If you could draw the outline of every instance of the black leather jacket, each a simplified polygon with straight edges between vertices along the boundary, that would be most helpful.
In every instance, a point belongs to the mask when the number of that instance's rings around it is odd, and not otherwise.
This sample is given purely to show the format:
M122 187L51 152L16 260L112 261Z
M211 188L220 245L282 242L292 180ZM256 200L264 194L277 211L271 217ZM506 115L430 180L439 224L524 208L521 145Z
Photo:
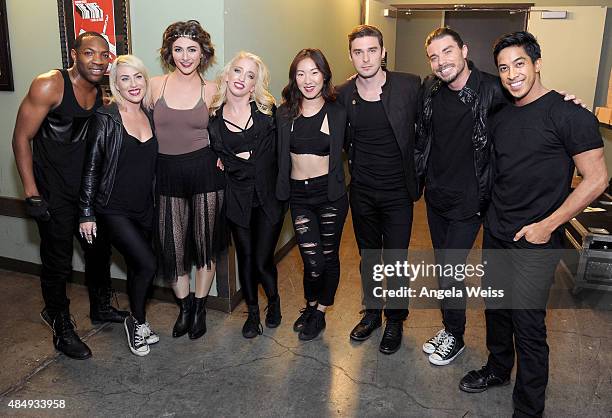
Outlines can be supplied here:
M238 157L224 144L222 132L223 116L223 106L216 111L216 116L211 117L208 127L211 146L223 163L226 182L225 207L227 218L236 224L246 228L250 226L251 212L255 192L259 202L271 224L276 224L282 220L285 212L282 204L276 199L275 192L278 170L276 152L276 130L274 116L267 115L259 111L255 103L251 101L251 112L253 120L253 131L249 138L255 142L255 146L252 156L247 160Z
M91 117L89 123L86 154L81 183L79 202L80 222L95 221L95 205L107 206L112 191L115 179L119 157L123 142L123 127L121 118L118 108L114 102L109 105L98 108ZM153 123L150 113L146 112L150 122L153 130Z
M406 181L406 185L412 199L417 200L417 189L416 185L414 161L415 127L418 109L420 78L416 75L405 73L386 71L386 81L382 88L381 99L384 110L392 129L400 150ZM354 121L356 117L356 108L362 100L358 93L356 83L356 76L338 87L338 99L344 106L346 110L349 124L347 131L345 147L349 158L349 168L352 169L352 163L354 155L353 139L355 135Z
M471 106L474 122L472 141L474 149L474 167L478 185L479 206L481 213L485 210L489 202L492 183L491 158L492 150L488 129L488 116L509 102L502 90L498 77L479 71L471 62L467 62L472 72L468 81L459 94L460 100L467 105ZM421 101L422 108L419 114L415 152L415 164L417 173L419 196L422 192L425 184L428 162L433 138L432 115L432 99L444 82L432 74L424 80L421 91L422 96Z

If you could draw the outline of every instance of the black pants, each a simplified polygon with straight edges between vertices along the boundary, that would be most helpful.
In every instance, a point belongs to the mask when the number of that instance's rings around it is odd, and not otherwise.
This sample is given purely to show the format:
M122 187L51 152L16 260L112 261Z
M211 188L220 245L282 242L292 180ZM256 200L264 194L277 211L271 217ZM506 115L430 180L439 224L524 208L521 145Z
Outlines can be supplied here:
M549 244L538 246L527 243L524 239L516 242L503 241L494 237L485 229L483 244L483 261L487 260L483 288L490 286L495 289L504 291L504 298L485 298L486 308L485 313L487 336L486 340L489 353L487 365L499 376L508 377L512 370L516 351L517 361L516 381L513 394L515 416L541 416L544 410L546 388L548 379L549 359L545 319L546 313L545 307L551 285L554 279L554 272L559 259L559 253L553 250L561 248L561 238L558 233L554 233Z
M138 322L143 324L146 320L145 308L147 293L156 273L156 258L153 252L151 241L151 229L149 225L144 225L125 216L119 215L107 215L97 214L97 221L100 226L98 230L98 237L94 241L101 237L107 237L112 244L123 256L127 266L127 288L131 312Z
M382 262L386 264L392 264L407 261L407 252L410 240L413 215L413 203L407 191L402 189L393 191L371 189L366 187L351 185L350 190L350 204L355 235L361 258L363 301L364 306L369 310L382 310L385 302L379 298L374 297L374 288L380 285L372 280L373 266ZM388 320L397 321L404 321L408 315L408 307L396 306L391 301L387 301L387 306L384 312ZM387 275L387 289L396 289L409 284L408 280Z
M70 302L66 293L66 282L71 277L74 237L77 238L84 252L86 284L91 288L107 288L111 287L110 272L110 265L111 247L109 242L103 239L96 240L93 245L89 245L78 233L78 215L77 202L57 202L49 210L51 217L49 221L37 221L40 237L40 255L42 264L41 279L41 287L46 309L51 317L62 311L68 311Z
M236 249L240 284L247 305L258 305L258 284L260 281L268 300L278 297L278 275L274 259L274 252L283 225L282 221L272 224L261 207L252 207L250 224L248 228L240 226L228 220Z
M435 253L436 263L440 265L454 265L465 264L468 255L474 243L482 222L480 217L476 215L470 218L462 220L449 219L438 214L427 205L427 214L432 243ZM443 323L446 331L451 333L457 338L462 338L465 331L466 316L465 311L466 304L464 280L458 280L454 277L440 276L438 280L439 288L445 290L459 289L463 297L451 298L443 298L441 305Z
M290 207L296 239L304 265L304 297L309 302L316 301L322 305L329 306L333 305L336 291L339 283L340 271L339 249L343 227L348 211L348 200L345 194L333 203L327 200L327 175L319 177L307 180L291 180L291 190Z

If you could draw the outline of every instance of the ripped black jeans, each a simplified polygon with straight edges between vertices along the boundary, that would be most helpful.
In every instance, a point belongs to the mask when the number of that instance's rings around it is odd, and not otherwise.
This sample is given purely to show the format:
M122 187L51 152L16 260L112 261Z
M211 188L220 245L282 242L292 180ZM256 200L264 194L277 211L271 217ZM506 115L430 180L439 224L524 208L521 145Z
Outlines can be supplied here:
M316 301L321 304L327 306L333 305L336 291L339 283L340 269L339 250L342 232L348 209L348 200L346 194L334 202L330 202L327 197L327 175L305 180L291 180L291 195L290 202L291 214L297 242L304 266L304 297L309 302Z

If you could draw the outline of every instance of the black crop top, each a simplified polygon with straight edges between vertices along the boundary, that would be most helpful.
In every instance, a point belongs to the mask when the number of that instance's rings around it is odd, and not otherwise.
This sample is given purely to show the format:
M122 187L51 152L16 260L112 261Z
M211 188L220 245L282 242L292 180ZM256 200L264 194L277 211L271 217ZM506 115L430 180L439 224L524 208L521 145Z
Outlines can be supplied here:
M308 154L322 156L329 156L330 150L330 136L320 130L327 113L325 104L318 113L310 117L300 116L293 122L290 137L290 152L294 154Z

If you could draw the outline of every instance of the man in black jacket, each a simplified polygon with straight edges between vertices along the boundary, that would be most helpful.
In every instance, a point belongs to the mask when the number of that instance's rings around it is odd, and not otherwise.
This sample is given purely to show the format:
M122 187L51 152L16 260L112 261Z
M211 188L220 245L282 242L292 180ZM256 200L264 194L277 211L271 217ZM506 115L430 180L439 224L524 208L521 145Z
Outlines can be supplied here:
M458 33L443 26L431 32L426 39L425 46L433 74L424 80L422 92L422 108L417 126L416 163L420 186L424 185L428 220L433 247L436 251L436 263L440 265L456 265L464 263L479 231L490 192L490 142L487 131L489 116L508 102L503 93L497 77L480 71L467 59L468 49ZM465 329L465 285L463 281L451 276L438 277L439 289L456 289L461 296L443 299L441 305L444 328L423 344L423 351L429 355L429 361L436 365L447 365L464 350L463 336Z
M26 210L37 222L40 236L40 253L42 264L41 285L45 306L40 316L53 330L53 341L55 348L72 358L83 359L91 357L91 351L79 338L74 329L69 310L69 300L66 294L66 283L72 271L73 239L78 227L78 198L84 157L88 118L102 103L102 93L99 86L109 63L109 43L97 32L86 32L78 36L70 52L74 65L66 70L54 70L38 76L33 82L19 109L13 136L13 148L18 169L24 187ZM85 276L89 287L91 320L95 322L122 322L128 313L114 309L110 304L110 244L98 241L93 245L88 245L83 237L79 237L85 256Z
M357 26L348 36L350 56L357 75L339 87L339 99L346 108L349 122L346 147L348 151L351 174L350 201L354 229L360 253L365 314L349 335L353 341L362 341L368 339L374 330L382 325L382 310L386 302L375 294L375 283L372 276L374 265L382 263L391 264L406 260L412 225L413 203L417 196L414 162L414 141L418 94L420 80L418 76L385 71L381 66L385 53L382 34L378 28L367 25ZM408 310L404 303L393 304L387 299L385 313L387 321L380 347L382 353L391 354L397 351L401 345L403 321L407 318ZM399 288L402 281L399 277L387 276L387 288Z

